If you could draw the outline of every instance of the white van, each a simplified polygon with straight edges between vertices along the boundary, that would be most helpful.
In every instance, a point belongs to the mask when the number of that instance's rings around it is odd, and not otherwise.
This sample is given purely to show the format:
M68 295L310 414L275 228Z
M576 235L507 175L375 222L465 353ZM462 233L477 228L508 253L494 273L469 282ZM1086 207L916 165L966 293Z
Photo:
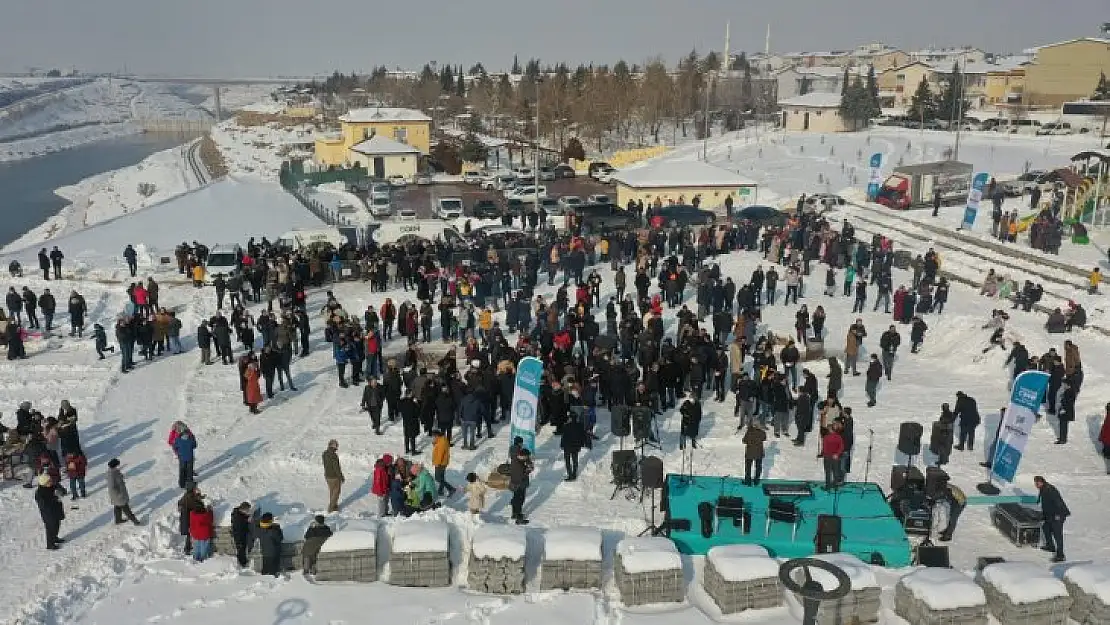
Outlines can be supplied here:
M1026 119L1002 119L995 128L996 131L1008 134L1036 135L1040 129L1041 125L1038 120Z
M435 216L441 219L448 220L458 219L462 216L463 210L463 202L461 197L443 197L435 199L434 212Z
M239 274L243 252L241 246L237 244L219 244L211 247L205 264L205 269L209 278L213 278L217 275L222 275L226 278Z
M373 241L379 245L396 244L403 244L415 239L421 239L431 241L438 239L454 245L464 243L463 238L455 227L438 220L425 220L418 220L387 222L383 222L370 234Z
M379 219L392 216L392 207L390 197L388 196L377 195L370 198L370 202L369 209L372 216Z
M301 250L310 246L320 244L328 244L337 249L349 241L337 228L318 228L316 229L295 229L282 235L278 243L294 250Z

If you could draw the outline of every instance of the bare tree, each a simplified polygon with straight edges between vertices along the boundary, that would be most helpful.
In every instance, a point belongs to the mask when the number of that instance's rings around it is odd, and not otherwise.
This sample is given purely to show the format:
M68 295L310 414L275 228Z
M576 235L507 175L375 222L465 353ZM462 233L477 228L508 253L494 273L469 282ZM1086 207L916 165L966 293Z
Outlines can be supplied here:
M675 84L662 60L657 58L652 60L647 64L640 88L639 107L639 115L641 122L650 132L655 143L659 143L659 134L664 121L673 114Z

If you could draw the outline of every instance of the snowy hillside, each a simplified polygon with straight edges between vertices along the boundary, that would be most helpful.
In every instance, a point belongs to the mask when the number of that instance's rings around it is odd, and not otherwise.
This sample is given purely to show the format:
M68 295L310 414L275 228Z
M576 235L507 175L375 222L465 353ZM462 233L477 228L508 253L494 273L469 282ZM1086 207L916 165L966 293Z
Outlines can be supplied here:
M430 516L450 523L454 587L435 590L397 588L385 585L312 584L296 574L278 580L240 572L226 555L197 566L179 556L176 465L164 439L173 420L184 420L198 436L198 482L211 501L224 506L250 500L289 527L302 514L323 511L327 496L319 456L329 438L338 439L346 480L336 523L372 516L377 507L368 493L372 462L382 454L401 452L400 424L388 424L382 436L373 436L366 413L359 410L360 388L339 389L329 346L323 341L319 318L313 314L312 353L292 363L296 393L280 393L255 417L242 405L235 366L200 366L193 336L197 322L215 312L215 294L164 281L161 300L183 320L187 354L157 358L122 376L114 358L98 362L89 342L57 337L29 343L30 360L4 364L0 403L12 409L26 399L49 414L66 398L80 411L82 436L89 453L89 499L67 514L62 533L69 540L58 553L43 551L41 527L29 492L8 481L0 492L0 564L9 574L0 595L0 621L26 623L176 623L187 625L257 622L359 623L370 613L391 622L456 625L594 623L600 625L706 624L720 617L700 588L702 558L682 558L688 584L688 602L669 608L624 608L610 581L597 593L539 592L535 556L529 561L529 592L518 599L481 595L465 589L470 539L480 525L498 523L508 514L508 494L492 493L484 520L472 520L459 496ZM982 352L988 333L981 328L992 305L969 288L955 285L943 315L928 315L929 331L921 354L900 350L891 382L882 382L876 408L865 408L862 378L845 377L844 404L855 408L856 441L851 480L869 479L886 486L900 422L930 423L959 389L975 397L984 416L994 413L1007 402L1005 352ZM1070 334L1087 358L1086 375L1070 442L1055 446L1055 419L1037 422L1015 488L1032 493L1032 475L1042 474L1059 487L1073 514L1065 526L1068 555L1079 561L1110 562L1101 495L1107 474L1095 441L1110 383L1097 355L1110 347L1110 340L1090 330ZM586 524L603 529L607 554L622 536L637 533L647 524L646 504L611 495L609 455L617 446L604 413L599 418L600 441L584 453L579 481L566 483L558 439L546 428L538 437L536 470L526 505L533 545L547 527ZM691 454L694 474L742 475L744 453L730 399L722 404L707 400L699 449ZM953 564L962 571L972 569L978 556L995 555L1047 567L1048 553L1014 547L990 525L985 507L971 506L963 515L952 548ZM820 295L823 267L807 281L803 302L828 310L827 350L840 357L847 326L859 315L870 332L861 357L876 349L879 333L892 322L881 311L852 315L850 299ZM67 281L46 283L31 275L19 283L63 293L78 288L90 302L90 321L106 323L126 304L125 284ZM802 449L772 437L768 444L765 478L822 479L813 439ZM104 465L112 456L121 458L136 512L149 523L146 527L113 526L104 485ZM509 435L503 424L495 439L483 440L475 452L454 447L447 481L459 485L469 470L486 476L505 456ZM1045 335L1042 315L1016 312L1007 332L1008 340L1023 339L1032 354L1061 347L1062 337ZM332 289L345 308L355 314L388 298L403 302L406 292L371 293L362 283L345 283ZM971 494L981 477L982 444L973 452L952 452L952 481ZM665 471L678 473L684 453L677 448L679 415L670 410L659 422ZM742 283L762 260L751 252L721 258L722 274ZM792 336L795 307L778 305L764 309L765 329ZM744 617L754 625L797 624L798 605ZM905 571L877 570L885 590L880 624L903 624L891 611L891 586ZM603 301L612 291L612 271L601 268ZM824 386L826 363L807 363ZM432 446L421 436L419 459L429 460ZM312 293L308 311L320 310L323 293ZM668 336L674 333L673 309L665 315ZM403 348L397 337L385 347L388 355ZM894 284L910 281L906 272L896 272ZM867 468L865 451L873 444L872 464ZM544 286L538 292L549 299L554 289Z

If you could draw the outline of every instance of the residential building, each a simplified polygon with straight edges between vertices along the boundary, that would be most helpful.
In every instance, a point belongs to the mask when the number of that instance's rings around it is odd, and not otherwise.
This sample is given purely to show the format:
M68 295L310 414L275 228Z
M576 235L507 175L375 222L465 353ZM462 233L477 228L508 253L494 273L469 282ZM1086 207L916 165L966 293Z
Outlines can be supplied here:
M909 52L910 60L924 63L944 71L948 70L958 61L962 67L965 63L984 63L987 59L987 55L983 50L970 46L942 48L930 48Z
M746 57L754 73L762 75L771 74L789 65L783 56L774 54L768 54L760 52Z
M910 61L909 55L901 50L891 47L883 43L872 43L859 46L849 54L853 65L866 67L871 66L875 68L876 73L895 67L904 65Z
M732 197L733 203L738 206L754 203L758 188L757 183L734 172L699 161L676 161L651 163L618 171L613 177L617 190L617 203L621 206L626 206L629 200L643 201L645 205L652 205L658 200L664 204L690 204L698 197L700 207L710 209L724 206L726 197Z
M781 109L781 125L785 130L820 132L843 132L849 130L849 126L840 115L839 109L841 102L841 95L837 93L829 93L813 92L791 98L779 100L779 105Z
M353 166L365 167L373 178L383 179L399 174L411 182L417 173L420 151L414 146L398 142L381 135L375 135L351 147L346 160Z
M835 66L844 67L852 64L852 56L847 51L821 51L819 52L793 52L782 55L785 62L790 65L806 67L829 66Z
M340 127L338 134L324 135L317 139L316 161L322 165L339 165L349 164L348 158L353 147L367 139L380 136L414 148L421 154L428 154L430 147L430 140L432 119L420 111L412 109L383 107L350 109L346 114L339 117Z
M990 106L1000 104L1020 104L1024 87L1025 66L1029 63L1029 57L1022 55L1008 57L999 57L992 63L970 63L961 67L966 88L966 94L973 107Z
M1034 106L1059 106L1065 102L1090 98L1096 88L1101 72L1110 76L1110 39L1086 37L1041 46L1033 49L1034 60L1025 67L1023 104Z
M822 66L809 67L803 66L796 66L782 69L772 74L777 84L777 92L778 99L788 99L804 93L841 93L843 87L844 67ZM849 68L850 80L854 75L866 76L866 68Z
M934 85L934 69L930 65L917 61L913 61L905 65L889 69L877 75L877 83L879 88L881 104L885 106L904 108L910 105L914 93L923 79Z

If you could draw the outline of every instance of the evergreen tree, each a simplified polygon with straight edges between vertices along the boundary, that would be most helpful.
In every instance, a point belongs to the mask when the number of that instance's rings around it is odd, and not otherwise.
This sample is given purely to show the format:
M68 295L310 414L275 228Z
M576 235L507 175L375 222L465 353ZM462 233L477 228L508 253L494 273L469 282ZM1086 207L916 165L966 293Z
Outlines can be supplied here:
M1091 99L1095 101L1110 101L1110 84L1105 73L1101 72L1097 85Z
M455 83L453 72L450 65L444 65L440 75L440 88L443 93L451 93L454 91Z
M867 92L870 106L870 117L877 117L881 115L881 110L879 96L879 91L874 66L870 65L868 71L866 81Z
M842 78L842 87L841 91L842 101L849 93L851 83L850 79L849 68L845 67Z
M514 54L513 62L510 74L517 75L521 75L522 71L519 61L518 56Z
M475 163L485 163L489 154L489 150L474 133L468 133L464 138L459 149L459 156L462 160Z
M564 162L568 162L572 159L577 160L585 160L586 157L583 145L577 137L571 137L567 142L562 151L562 158Z
M907 111L907 116L914 120L919 122L932 120L935 116L935 103L934 96L926 79L923 77L911 99L911 104Z
M969 107L969 103L964 99L965 93L965 88L963 76L959 68L958 63L954 63L951 71L944 79L944 83L936 104L936 116L940 119L950 120L956 122L962 111L966 111Z
M466 86L463 73L458 73L456 82L455 91L455 95L461 98L466 97Z

